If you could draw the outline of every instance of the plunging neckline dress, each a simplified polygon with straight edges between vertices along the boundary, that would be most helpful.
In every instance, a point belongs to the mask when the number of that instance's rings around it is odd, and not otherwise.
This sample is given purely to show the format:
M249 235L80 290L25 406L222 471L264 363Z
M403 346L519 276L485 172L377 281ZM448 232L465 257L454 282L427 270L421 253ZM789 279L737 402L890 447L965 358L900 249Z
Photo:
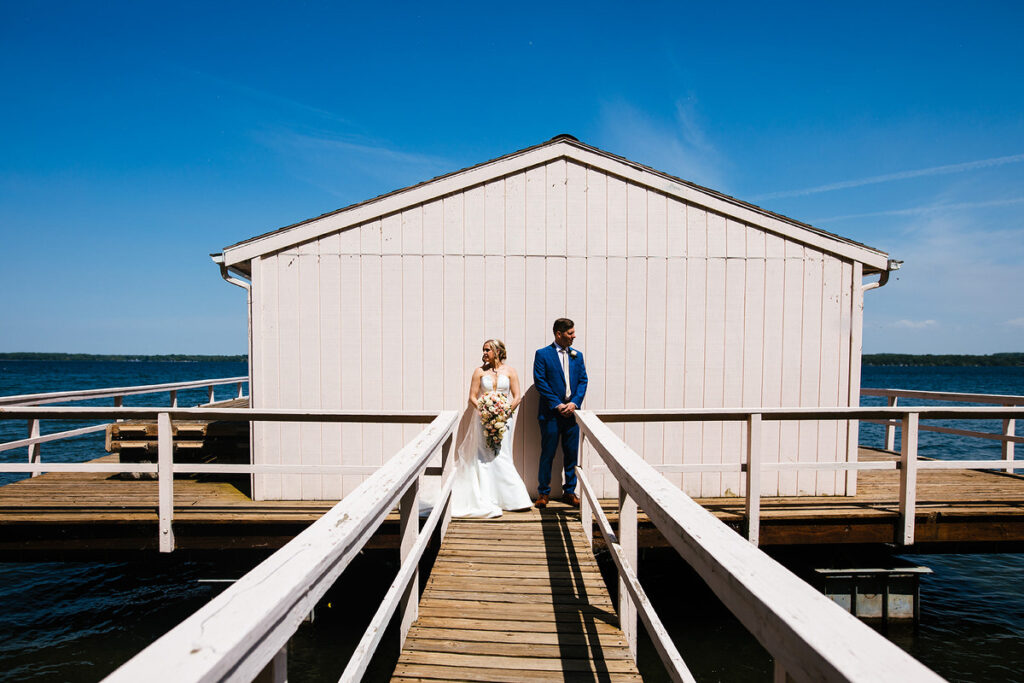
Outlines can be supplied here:
M501 516L503 510L517 510L532 507L532 501L512 459L512 445L516 418L510 419L508 428L497 453L486 445L479 414L474 412L475 424L471 424L466 437L458 449L455 477L452 493L452 517L491 518ZM497 374L496 378L486 373L481 379L481 389L484 394L495 391L511 396L510 381L507 375Z

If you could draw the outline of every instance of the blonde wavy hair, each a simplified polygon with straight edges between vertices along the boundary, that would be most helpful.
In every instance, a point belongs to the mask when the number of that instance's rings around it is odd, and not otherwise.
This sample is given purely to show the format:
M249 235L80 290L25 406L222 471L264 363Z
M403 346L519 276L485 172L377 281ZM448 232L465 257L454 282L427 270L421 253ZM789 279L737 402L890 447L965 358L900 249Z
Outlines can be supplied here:
M484 345L488 345L501 361L505 361L507 357L506 348L503 342L498 339L489 339L484 342Z

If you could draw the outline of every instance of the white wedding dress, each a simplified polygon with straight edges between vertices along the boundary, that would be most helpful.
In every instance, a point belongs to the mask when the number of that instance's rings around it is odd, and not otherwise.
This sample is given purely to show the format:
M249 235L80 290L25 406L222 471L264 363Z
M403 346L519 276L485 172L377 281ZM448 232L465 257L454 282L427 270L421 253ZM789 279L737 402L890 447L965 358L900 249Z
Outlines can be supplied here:
M512 441L516 419L511 420L497 454L487 446L478 412L473 414L475 424L470 425L465 440L458 446L455 476L452 492L452 517L498 518L504 510L517 510L532 507L532 501L512 459ZM506 375L498 374L496 389L493 376L485 375L481 378L481 391L486 394L494 390L510 396L510 381Z

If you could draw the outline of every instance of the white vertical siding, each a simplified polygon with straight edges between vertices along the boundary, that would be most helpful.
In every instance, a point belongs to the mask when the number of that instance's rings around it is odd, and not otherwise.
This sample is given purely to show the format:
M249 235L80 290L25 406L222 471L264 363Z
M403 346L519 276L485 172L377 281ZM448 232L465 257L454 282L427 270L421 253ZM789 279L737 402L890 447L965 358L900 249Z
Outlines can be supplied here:
M459 191L253 262L253 406L358 409L465 409L471 371L479 362L480 342L491 337L503 338L527 392L516 431L514 461L531 491L535 488L539 442L536 393L531 388L534 350L551 342L551 321L562 316L573 317L591 378L585 408L846 405L857 400L861 326L860 266L600 171L561 159ZM378 465L418 431L418 427L259 424L256 429L256 461ZM614 429L656 466L704 462L738 462L744 453L744 424L616 425ZM831 460L849 458L857 436L844 424L764 424L765 460ZM350 492L365 475L325 476L256 476L255 494L262 498L336 498ZM846 475L784 473L762 477L762 493L844 493L848 488ZM693 496L741 495L743 478L733 473L667 474ZM593 475L604 495L615 494L611 478ZM552 485L558 492L558 464Z

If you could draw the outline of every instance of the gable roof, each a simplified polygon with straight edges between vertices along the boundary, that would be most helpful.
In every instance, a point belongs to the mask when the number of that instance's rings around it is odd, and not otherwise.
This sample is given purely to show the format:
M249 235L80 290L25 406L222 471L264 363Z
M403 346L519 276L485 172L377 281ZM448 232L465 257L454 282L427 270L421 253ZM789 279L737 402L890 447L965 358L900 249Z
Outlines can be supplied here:
M541 144L385 194L230 245L223 250L225 266L248 273L250 259L291 247L449 194L559 159L566 159L607 173L745 223L845 258L863 263L865 274L888 270L888 253L781 215L583 143L569 135L559 135Z

